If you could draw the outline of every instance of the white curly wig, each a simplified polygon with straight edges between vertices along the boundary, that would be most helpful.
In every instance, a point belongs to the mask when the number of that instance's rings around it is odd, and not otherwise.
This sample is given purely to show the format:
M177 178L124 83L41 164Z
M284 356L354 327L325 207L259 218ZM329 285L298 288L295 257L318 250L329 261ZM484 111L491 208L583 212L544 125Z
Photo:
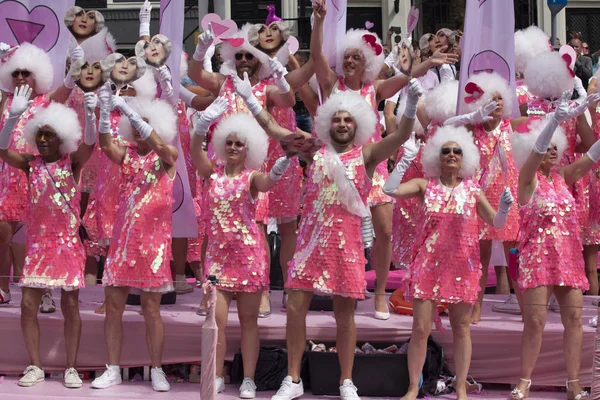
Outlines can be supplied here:
M405 108L406 108L407 96L405 96L400 99L397 109L396 120L396 124L398 125L399 124L401 119L404 114ZM420 118L415 118L414 126L413 127L413 131L418 134L424 134L424 129L419 119Z
M451 80L453 81L444 82L437 85L431 90L425 93L422 100L425 105L425 109L428 116L431 120L442 124L449 118L456 116L456 110L459 86L458 80Z
M72 33L72 26L76 15L83 11L87 13L92 11L95 15L95 32L97 33L101 31L105 26L105 20L103 14L96 10L91 10L87 11L82 8L78 6L74 6L66 10L64 17L64 23Z
M421 161L425 176L434 178L441 176L441 168L440 155L443 145L450 142L456 143L463 150L462 163L458 173L459 177L464 178L473 177L479 167L480 158L479 151L473 140L472 134L464 127L443 126L437 129L433 137L428 140L423 150Z
M519 169L524 165L530 155L539 136L544 128L549 123L547 119L532 118L526 122L526 127L519 126L511 137L512 149L513 157ZM567 145L567 139L563 128L559 125L552 137L551 143L556 145L558 149L558 159L561 160ZM526 128L528 133L520 133L521 128Z
M377 130L377 125L379 118L375 113L370 105L363 97L356 93L348 91L345 91L333 94L322 105L318 107L314 121L314 130L317 135L323 142L327 144L331 142L331 137L330 130L332 117L337 113L343 111L348 112L355 119L356 125L356 129L354 143L358 146L365 144Z
M567 64L558 52L546 52L538 55L528 63L525 72L524 83L532 94L541 98L559 98L564 91L572 91L574 88L574 79Z
M498 74L494 72L490 73L484 72L471 76L467 84L471 82L474 83L482 89L484 93L478 100L470 103L465 102L466 93L461 93L461 100L463 104L463 108L466 113L471 113L491 101L495 93L499 93L503 100L503 117L511 117L516 94L510 87L507 81Z
M180 67L180 78L187 76L188 72L188 59L187 52L186 54L183 50L181 54Z
M550 39L546 33L536 26L531 26L523 30L516 31L514 35L515 51L515 68L518 73L524 73L527 63L539 54L546 52L551 52L552 48L550 44Z
M225 144L227 139L231 134L235 134L246 146L246 157L244 161L245 167L252 170L259 170L262 166L267 155L269 145L267 134L253 117L245 113L238 113L222 119L215 128L212 137L212 144L217 158L223 162L226 162L226 155Z
M141 78L146 72L147 68L146 64L143 58L135 56L127 58L123 54L119 53L112 53L105 59L101 61L101 65L104 76L103 77L104 80L107 81L111 79L110 75L117 61L124 59L135 58L136 62L136 76L134 80Z
M351 49L358 49L365 58L365 70L363 78L363 81L368 82L373 82L379 74L385 60L385 55L383 51L383 46L381 53L377 56L374 50L363 38L364 35L373 35L376 39L376 43L380 46L382 46L380 38L375 33L362 29L349 29L346 33L341 45L338 49L338 53L337 57L339 66L343 65L344 54Z
M30 71L33 75L35 79L35 92L38 94L43 94L50 91L54 78L54 74L52 62L47 53L40 48L30 43L23 43L14 51L5 57L6 62L0 62L0 86L8 91L13 92L14 88L13 80L11 73L18 69Z
M232 46L228 41L224 40L220 48L220 52L223 62L219 71L224 75L236 74L236 65L235 54L243 50L251 54L261 60L268 58L258 49L251 45L248 39L248 34L253 25L246 22L238 32L230 36L229 38L240 38L245 40L242 45L238 47ZM266 69L265 66L260 69Z
M77 113L73 109L52 101L47 107L42 109L35 113L34 117L26 123L24 130L25 139L32 148L37 149L35 140L35 136L39 129L45 126L50 126L54 131L61 141L60 150L62 155L71 153L77 149L78 143L81 139L82 135L82 129L78 119Z
M146 118L149 124L165 143L171 143L177 134L177 115L173 109L166 101L160 100L153 100L145 98L132 97L127 99L127 104L142 118ZM128 118L124 115L122 115L119 122L119 129L121 137L130 143L134 144L133 129Z

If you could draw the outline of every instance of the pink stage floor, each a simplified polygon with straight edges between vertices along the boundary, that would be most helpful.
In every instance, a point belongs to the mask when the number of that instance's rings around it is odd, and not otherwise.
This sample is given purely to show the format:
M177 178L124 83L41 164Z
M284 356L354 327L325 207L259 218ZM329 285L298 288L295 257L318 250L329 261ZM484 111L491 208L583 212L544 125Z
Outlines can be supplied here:
M505 296L490 295L485 298L482 322L472 328L473 354L470 373L478 382L510 384L515 383L519 375L519 349L522 327L521 317L495 313L491 309L493 304L504 300ZM166 339L163 362L167 364L200 362L201 328L204 318L196 315L195 310L200 301L200 290L193 293L178 297L178 304L163 307L162 314L165 323ZM81 312L83 323L83 331L77 367L80 371L102 369L107 361L103 329L103 316L94 313L94 309L102 303L103 291L100 286L81 290ZM19 318L20 290L16 287L12 287L12 304L0 308L0 374L20 374L28 363L27 353L21 336ZM565 365L563 357L562 340L563 331L558 314L549 311L542 349L533 378L534 384L545 386L563 386L565 381ZM372 299L359 303L356 316L358 342L404 342L410 337L412 317L393 314L388 321L375 320L372 316ZM124 316L124 339L121 366L126 367L148 365L143 317L139 313L139 307L127 306ZM62 335L63 319L58 309L55 314L40 314L42 361L47 372L64 370L64 344ZM280 310L281 292L272 292L273 314L270 318L258 320L262 344L283 344L285 340L285 313ZM585 386L590 386L595 328L588 326L588 320L598 313L592 305L592 298L586 298L583 312L584 336L581 381ZM310 312L307 318L307 338L317 342L335 341L335 321L331 312ZM240 330L234 301L231 308L227 331L229 356L232 357L239 347ZM452 368L452 335L447 317L441 317L446 332L433 332L434 336L444 348L446 356ZM57 290L54 294L56 304L60 304Z

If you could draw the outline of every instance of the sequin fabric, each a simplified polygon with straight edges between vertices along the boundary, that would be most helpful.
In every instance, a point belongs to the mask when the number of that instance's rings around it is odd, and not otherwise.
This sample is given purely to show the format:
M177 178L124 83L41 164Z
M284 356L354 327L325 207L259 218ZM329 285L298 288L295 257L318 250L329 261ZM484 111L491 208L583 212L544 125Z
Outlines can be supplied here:
M116 218L103 278L103 286L127 286L145 290L167 292L173 289L170 266L171 254L171 237L173 192L173 181L166 172L158 155L152 152L145 156L138 155L135 147L128 147L123 162L120 167L123 187L120 193Z
M0 159L0 221L14 222L23 220L25 209L28 199L28 192L27 177L24 171L15 168ZM32 148L27 143L24 136L23 130L27 122L32 119L37 111L48 106L50 101L45 95L39 95L33 101L26 111L22 114L13 131L9 149L16 152L33 154L37 153L37 149ZM0 123L0 130L4 125L6 120L12 103L13 95L8 93Z
M521 224L518 284L522 290L544 286L566 286L586 290L590 288L586 277L581 245L579 224L575 200L563 178L557 172L552 172L549 178L538 172L537 177L537 186L531 199L526 205L520 207Z
M27 248L25 261L19 285L24 287L77 289L84 286L85 250L78 235L80 202L80 192L74 179L69 156L65 155L55 163L45 163L40 156L36 156L30 163L28 184L29 188L29 199L26 206L27 220ZM60 195L58 188L65 196ZM56 181L56 187L52 181Z
M509 188L513 195L517 197L518 170L512 155L512 147L510 139L513 134L509 119L505 119L491 132L486 131L483 125L477 125L473 133L475 145L478 147L480 156L480 167L477 172L476 178L491 206L497 211L500 197L505 187ZM519 219L517 207L511 207L508 216L505 226L499 230L479 219L480 234L479 239L484 240L515 241L519 230ZM507 168L505 177L500 162L500 148L505 152Z
M308 175L302 217L300 222L296 253L289 264L288 277L285 288L312 291L323 294L343 296L362 300L365 296L365 260L361 231L361 218L347 211L338 198L338 189L333 180L328 178L324 170L324 148L315 153ZM363 202L365 202L371 189L371 181L366 173L361 146L339 156L346 169L346 177L353 181Z
M201 262L201 254L202 244L206 236L205 231L205 225L202 212L202 199L204 191L202 183L204 179L196 173L196 185L195 194L193 201L198 228L198 238L188 238L187 262ZM202 274L203 277L206 274Z
M589 196L592 200L588 203L590 205L588 218L590 223L590 227L596 230L600 230L600 165L596 164L590 172L590 179ZM600 118L596 118L596 122L594 126L594 131L597 140L600 136ZM597 107L596 111L596 115L600 115L600 107ZM580 220L587 217L584 215L580 215Z
M191 145L190 122L187 116L187 112L185 104L183 101L179 100L177 107L177 117L178 129L182 150L184 154L186 167L192 196L195 196L196 192L196 170L191 155Z
M407 300L417 299L456 303L464 302L472 304L476 303L480 287L481 267L479 249L477 203L481 189L475 180L464 180L454 188L445 187L437 178L428 180L423 203L423 220L413 247L414 260L404 276L405 291L404 295Z
M527 87L524 84L524 83L523 79L517 79L516 84L516 93L519 106L523 105L524 104L528 104L534 97L529 91Z
M206 233L208 240L204 267L207 274L216 276L219 281L217 287L222 290L237 292L248 292L252 293L268 289L269 285L269 268L263 237L255 220L256 204L250 193L250 187L253 171L245 170L239 175L235 177L226 176L224 166L217 168L207 181L208 189L207 195L208 221Z
M85 241L84 244L86 252L86 256L91 257L95 257L106 256L107 252L107 247L101 244L98 232L97 217L97 205L96 192L91 192L89 197L84 217L83 217L82 221L88 233L90 240Z
M371 207L393 202L392 198L386 195L383 191L383 187L389 175L387 168L387 162L383 162L378 164L373 174L371 192L368 199L368 205ZM367 83L362 86L360 90L360 94L371 106L376 115L377 121L380 121L375 87L373 83ZM338 76L338 84L334 87L333 92L336 93L349 90L345 84L343 76ZM371 143L381 140L381 126L378 122L375 131L368 142Z

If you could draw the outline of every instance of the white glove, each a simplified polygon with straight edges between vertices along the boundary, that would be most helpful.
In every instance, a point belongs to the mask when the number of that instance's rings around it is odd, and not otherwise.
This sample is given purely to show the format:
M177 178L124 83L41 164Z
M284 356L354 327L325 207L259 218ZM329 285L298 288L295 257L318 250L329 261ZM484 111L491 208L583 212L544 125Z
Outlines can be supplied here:
M482 106L475 111L471 113L465 114L450 118L444 123L444 126L452 126L457 127L464 126L469 124L476 125L492 120L493 118L489 116L497 107L498 103L494 101L491 101L486 104Z
M122 97L113 96L111 100L111 107L114 109L119 108L124 115L129 119L130 123L137 131L142 139L143 140L147 140L151 134L153 130L151 126L146 122L134 111L133 111Z
M568 113L569 119L577 117L586 111L592 103L594 103L600 100L600 94L596 93L594 93L584 98L580 105L574 108L571 108Z
M569 104L569 100L571 99L572 95L572 91L566 91L562 93L562 94L558 102L558 104L554 114L554 118L560 123L566 121L571 118L570 116L571 108Z
M509 188L505 187L501 195L497 213L495 215L493 221L493 226L498 229L503 228L506 223L508 215L509 210L514 201L514 199L511 193Z
M90 92L91 93L85 93L84 96L84 104L86 112L86 116L93 117L95 118L95 114L94 112L96 108L98 103L98 99L96 95L95 94Z
M11 46L5 43L1 42L0 43L0 58L4 57L7 54L11 48Z
M93 93L84 93L84 101L86 120L84 136L84 143L88 145L93 145L96 141L96 120L95 109L97 105L98 101L97 96Z
M392 50L389 54L384 61L384 64L388 66L389 68L393 68L396 64L396 59L394 49L392 49Z
M547 114L546 118L548 122L538 137L534 146L533 151L539 154L546 154L547 150L551 143L552 137L560 122L565 121L569 119L569 112L570 110L568 102L571 96L571 91L565 91L561 96L557 107L554 113Z
M269 175L270 179L274 181L278 181L283 175L289 166L291 162L290 158L284 157L280 157L282 158L277 159L275 163L269 173Z
M168 97L172 97L174 93L173 88L171 83L172 77L170 72L167 66L165 65L164 65L158 69L160 80L161 87L166 93Z
M254 116L258 115L262 111L263 107L262 106L254 95L252 91L252 87L249 80L248 75L245 71L244 73L244 80L240 79L236 74L232 75L233 82L237 93L243 98L252 114Z
M203 69L208 72L215 72L213 71L212 62L212 57L214 56L216 49L216 47L213 43L208 49L204 57L203 64Z
M196 123L195 134L202 136L206 135L211 125L218 119L222 116L225 111L229 109L229 104L228 100L222 97L219 97L213 101L212 104L203 111L198 113L198 117Z
M32 93L32 89L28 85L24 85L15 90L11 106L9 110L9 115L5 122L4 126L0 132L0 149L8 149L10 145L13 131L16 124L20 117L33 101L29 99Z
M180 83L179 97L188 107L192 107L192 102L196 95L192 92L187 89L182 85Z
M150 36L150 27L152 4L147 0L146 0L140 9L139 16L140 25L139 30L139 37L146 36Z
M212 31L211 25L209 23L208 29L198 36L198 44L196 48L195 52L193 56L194 60L201 62L205 59L207 52L209 48L213 43L215 37Z
M290 92L290 86L285 78L287 72L284 66L275 58L269 60L269 67L271 74L278 89L280 93L284 94Z
M388 195L392 195L396 191L402 180L404 175L412 162L416 157L420 149L420 144L417 142L415 133L413 132L410 138L403 144L404 152L403 157L398 162L391 174L390 174L383 187L383 192Z
M100 118L98 128L99 134L110 134L111 128L110 120L111 104L111 97L112 95L107 86L103 86L98 93L98 98L100 106Z
M594 143L590 148L587 153L587 155L590 159L595 165L599 160L600 162L600 140Z
M417 79L413 78L409 81L408 93L404 115L410 119L415 119L416 117L417 106L420 98L423 95L424 91L421 85Z
M75 83L71 76L72 69L73 69L76 62L84 58L84 53L82 48L78 45L71 50L69 55L71 63L71 68L64 79L63 84L66 88L70 89L74 89Z

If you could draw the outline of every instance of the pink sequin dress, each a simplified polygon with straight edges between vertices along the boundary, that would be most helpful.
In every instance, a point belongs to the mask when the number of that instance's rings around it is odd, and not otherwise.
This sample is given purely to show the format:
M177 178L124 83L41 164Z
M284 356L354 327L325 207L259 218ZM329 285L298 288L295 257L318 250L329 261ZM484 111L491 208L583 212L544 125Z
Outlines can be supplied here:
M361 217L349 212L338 199L338 188L325 172L325 150L321 149L314 156L306 184L303 213L300 223L296 252L289 266L286 288L311 291L328 295L336 295L360 299L365 298L365 264L364 249L361 231ZM362 145L338 156L346 168L346 177L353 181L362 201L366 203L371 187L371 179L367 176L362 153Z
M120 167L123 187L120 193L117 213L103 277L103 286L126 286L154 292L168 292L173 290L170 266L171 254L171 237L173 192L173 181L166 172L162 162L156 153L152 152L145 156L138 155L135 147L128 147L123 161Z
M590 207L588 216L590 223L590 227L596 230L600 230L600 165L595 165L590 172L590 181L589 198L591 199L589 202ZM594 132L597 139L600 137L600 107L596 107L596 114L597 116L594 127ZM584 215L579 215L580 220L587 217Z
M404 296L408 300L417 299L454 303L467 303L474 304L477 300L480 287L481 268L478 237L479 227L477 209L477 204L481 189L475 180L462 180L460 184L454 188L447 188L436 178L429 179L424 197L422 226L414 243L413 253L417 255L404 276L405 290Z
M8 165L5 161L0 160L0 221L14 222L23 221L26 205L28 201L28 193L27 176L23 171ZM21 116L13 131L9 149L16 152L21 153L36 154L37 150L30 147L25 139L23 130L27 122L34 117L35 113L41 108L46 108L50 102L48 98L44 95L38 95L33 102ZM0 122L0 129L4 126L5 122L8 117L13 98L13 94L7 94L7 98L4 106L4 110Z
M480 165L476 178L491 206L497 211L500 197L505 187L509 188L515 197L517 193L518 171L512 155L512 147L510 139L513 134L509 119L504 119L493 131L489 132L481 125L476 126L473 133L475 145L479 148L480 158ZM479 240L497 240L505 242L516 241L519 228L519 219L517 207L510 208L506 224L502 229L498 229L486 223L481 219L479 220L480 232ZM500 146L506 157L506 176L504 176L500 159Z
M85 250L78 235L80 204L80 192L73 176L69 155L65 155L55 163L45 163L40 156L36 156L29 164L29 198L26 204L28 226L27 231L27 252L19 285L25 287L50 288L61 288L67 290L74 290L84 286ZM69 205L64 201L68 199Z
M589 285L585 272L577 209L575 200L563 178L556 172L552 172L549 178L538 172L537 177L537 186L532 197L526 205L520 207L521 224L518 283L521 290L530 289L542 286L566 286L585 291L589 289Z
M387 162L383 162L378 164L373 175L371 193L369 194L368 203L370 207L373 207L393 202L392 198L386 195L383 191L383 186L388 178L389 174L387 168ZM380 119L378 111L377 96L374 84L372 83L367 83L362 86L359 93L372 107L378 122ZM334 86L333 93L344 92L342 91L351 90L347 88L344 82L344 78L340 75L337 85ZM381 127L379 123L377 123L377 127L368 143L372 143L381 140Z
M224 167L220 165L207 181L208 190L207 211L207 236L208 240L204 267L207 275L215 275L219 281L217 287L222 290L237 292L246 292L253 293L269 289L269 267L262 234L254 218L256 210L256 201L252 197L250 191L251 179L254 172L250 170L245 170L239 175L235 177L226 176Z
M527 87L524 84L524 83L523 79L517 79L516 84L516 93L519 106L523 105L524 104L528 104L534 97L529 91Z

